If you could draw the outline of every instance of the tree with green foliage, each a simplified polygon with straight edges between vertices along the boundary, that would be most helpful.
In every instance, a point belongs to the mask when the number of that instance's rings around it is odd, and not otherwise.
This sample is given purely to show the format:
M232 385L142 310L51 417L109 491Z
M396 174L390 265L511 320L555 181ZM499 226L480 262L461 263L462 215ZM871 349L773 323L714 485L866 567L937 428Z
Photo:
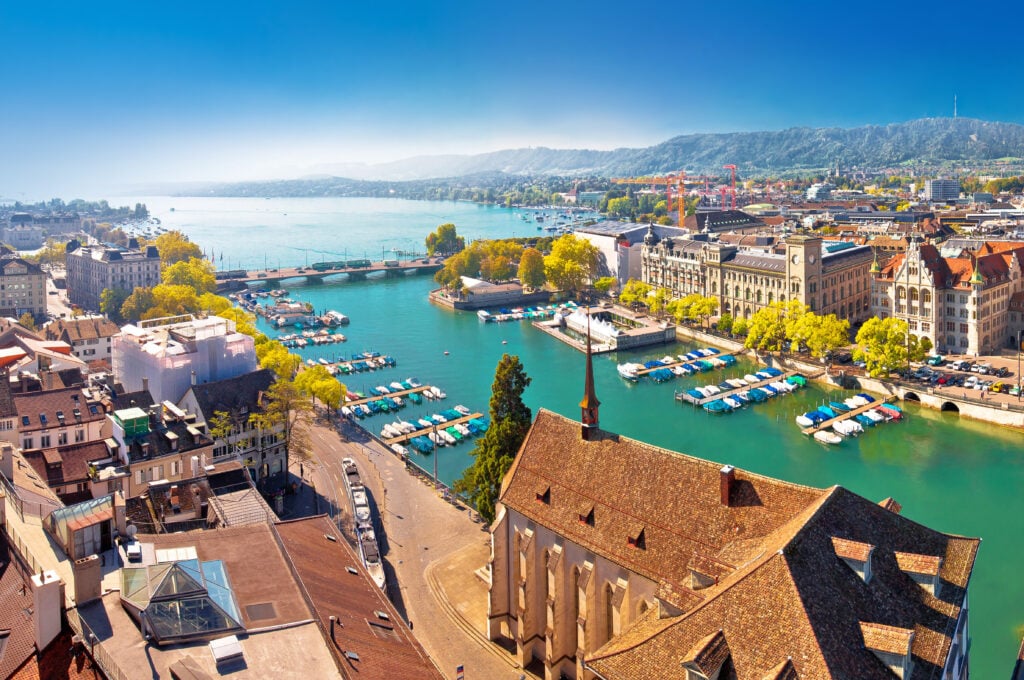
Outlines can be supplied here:
M339 407L344 398L345 392L344 386L333 376L326 369L323 365L318 364L300 371L293 382L300 392L312 398L314 406L318 398L328 409L333 410Z
M291 353L278 341L272 341L257 343L256 348L257 359L261 368L271 369L280 380L290 380L295 374L301 364L301 356Z
M717 328L720 332L727 333L731 333L733 329L734 320L732 315L729 313L723 313L720 317L717 323Z
M776 351L781 350L786 339L785 326L785 314L780 303L774 303L757 311L750 318L748 331L744 346L749 349L755 349L759 351Z
M596 274L599 261L599 249L589 241L569 233L553 242L551 254L544 258L545 275L548 281L558 290L577 293L587 286Z
M618 286L618 280L614 277L600 277L594 283L594 289L602 295L606 296Z
M544 270L544 258L541 252L535 248L526 248L520 257L518 269L518 277L522 285L529 289L536 290L542 288L546 281Z
M64 266L66 259L66 244L54 238L49 238L39 251L31 255L24 256L25 260L42 265L57 265Z
M193 257L186 260L181 260L165 267L161 276L162 283L170 285L187 285L194 289L197 294L212 293L216 291L216 282L213 264L206 260Z
M696 300L694 300L690 307L690 316L701 320L702 325L708 325L711 317L718 311L719 305L718 297L698 295Z
M749 323L747 319L743 317L738 317L733 321L732 328L732 333L737 336L741 337L746 336L749 330Z
M496 504L502 481L529 430L532 420L531 410L522 402L522 395L531 382L517 356L505 354L498 363L493 384L490 405L490 425L484 436L479 439L473 452L474 462L454 484L454 490L459 493L465 493L486 523L491 523L495 519Z
M182 261L187 261L191 258L202 258L202 249L196 244L191 242L185 234L176 230L172 230L159 235L153 243L157 248L162 265L166 267Z
M150 311L155 305L154 299L152 293L152 288L136 287L130 295L126 298L121 307L121 318L126 321L136 322L142 319L144 314Z
M106 288L101 292L100 301L100 312L104 314L116 323L121 323L124 319L122 315L122 308L130 293L120 288Z
M849 344L849 320L840 319L833 314L821 316L809 311L801 317L794 325L788 337L796 348L805 346L815 358L823 358L835 351Z
M34 317L31 312L25 312L18 318L18 324L31 331L36 331L36 326Z
M646 306L648 295L651 291L651 286L648 284L636 279L629 279L619 293L618 299L621 303L630 306L633 310L639 305Z
M265 391L262 412L250 414L250 423L261 432L271 431L282 425L287 454L305 460L309 458L311 450L311 444L309 436L309 427L312 421L313 407L311 398L301 392L292 380L278 379Z
M647 297L647 306L650 313L655 316L659 315L666 310L670 302L670 294L667 288L660 287L655 287Z
M854 352L854 358L865 362L867 372L873 377L885 377L894 370L908 365L910 361L922 361L932 348L930 339L910 334L907 322L901 319L890 317L883 319L874 316L862 325L856 336L857 347Z
M427 254L431 256L436 254L448 256L461 251L465 248L465 239L457 234L456 227L453 223L440 224L435 232L433 232L426 237L425 242Z
M634 207L632 198L627 197L609 199L607 205L607 213L609 217L624 218L632 217Z

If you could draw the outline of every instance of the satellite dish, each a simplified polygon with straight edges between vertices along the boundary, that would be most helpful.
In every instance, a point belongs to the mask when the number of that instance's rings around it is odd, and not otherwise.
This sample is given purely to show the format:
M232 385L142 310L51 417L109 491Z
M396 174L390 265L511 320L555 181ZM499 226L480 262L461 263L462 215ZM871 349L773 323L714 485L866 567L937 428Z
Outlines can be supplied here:
M133 540L137 533L137 526L131 524L126 527L126 532L129 538Z

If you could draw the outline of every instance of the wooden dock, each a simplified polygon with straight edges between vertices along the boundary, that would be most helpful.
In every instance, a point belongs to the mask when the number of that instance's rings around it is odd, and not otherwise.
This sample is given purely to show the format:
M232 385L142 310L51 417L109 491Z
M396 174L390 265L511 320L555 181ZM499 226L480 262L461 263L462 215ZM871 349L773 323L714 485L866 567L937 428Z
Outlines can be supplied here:
M414 393L421 393L433 388L427 384L414 388L397 391L393 391L385 395L375 395L355 400L347 401L342 405L350 407L359 405L363 405L370 402L393 397L402 397Z
M645 376L654 371L662 369L672 369L688 363L693 364L703 360L711 361L715 358L724 359L725 356L736 356L732 354L724 355L711 355L692 360L679 361L672 363L637 370L635 374L639 377ZM727 368L731 366L716 366L713 370L717 370L721 368ZM710 371L701 371L705 373Z
M895 397L890 396L881 401L875 400L866 405L841 413L836 417L823 421L819 424L808 428L802 428L801 433L811 436L817 432L828 428L836 422L843 421L877 407L883 404L887 404L895 401Z
M422 436L434 431L435 427L424 428L396 437L381 440L389 446L396 443L401 444L417 436ZM464 423L475 418L483 418L482 414L478 413L475 413L455 419L449 420L443 423L436 423L436 429L445 429L454 425Z
M789 377L798 373L795 371L787 371L778 376L763 380L756 383L718 393L709 397L698 399L688 394L684 391L680 392L675 392L675 398L679 401L683 401L701 407L710 402L745 391L771 384L773 382L784 381Z

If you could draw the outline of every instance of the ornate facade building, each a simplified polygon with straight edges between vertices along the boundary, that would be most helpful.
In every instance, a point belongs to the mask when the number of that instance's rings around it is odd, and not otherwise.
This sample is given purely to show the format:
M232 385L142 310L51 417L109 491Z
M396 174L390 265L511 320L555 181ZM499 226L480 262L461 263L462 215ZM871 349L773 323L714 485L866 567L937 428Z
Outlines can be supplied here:
M967 590L980 540L941 533L901 517L899 504L889 498L876 504L838 486L822 489L797 485L665 450L598 429L598 404L589 370L580 424L541 409L503 482L492 530L487 630L491 640L509 640L521 665L542 664L545 678L659 679L678 678L686 680L832 678L940 680L967 678Z
M84 245L76 240L69 241L66 248L66 273L69 302L89 310L99 310L103 290L108 289L130 293L137 287L151 287L161 283L161 263L156 246L148 246L141 250L134 238L127 248L104 245Z
M824 243L820 237L800 235L788 237L783 246L772 249L740 249L735 246L705 240L660 238L650 232L645 240L642 265L642 279L645 283L669 289L673 297L683 297L692 293L719 298L720 312L745 318L776 301L800 300L818 314L834 314L856 325L870 316L870 271L872 256L870 248L843 242Z
M1024 247L1010 242L984 243L974 252L963 251L958 257L942 257L937 247L914 240L904 254L898 254L881 266L876 263L872 268L872 314L881 318L894 317L907 321L910 333L930 339L937 352L976 355L992 353L1002 348L1014 346L1022 324L1015 323L1011 301L1016 294L1023 292L1022 269Z

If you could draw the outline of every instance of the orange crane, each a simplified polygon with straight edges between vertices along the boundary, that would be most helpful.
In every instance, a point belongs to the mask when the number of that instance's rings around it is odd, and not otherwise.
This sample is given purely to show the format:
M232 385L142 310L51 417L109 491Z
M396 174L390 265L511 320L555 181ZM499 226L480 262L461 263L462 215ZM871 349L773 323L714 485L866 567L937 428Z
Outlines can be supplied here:
M736 210L736 165L732 164L725 164L722 169L729 169L731 172L731 195L732 199L731 208ZM723 210L724 208L724 201L723 199Z
M673 203L672 188L676 187L678 200L678 223L680 226L685 215L685 206L684 199L686 174L684 170L679 172L663 176L646 176L626 178L613 178L611 183L622 184L630 184L635 185L640 184L649 185L653 188L659 186L666 186L667 208L671 213Z

